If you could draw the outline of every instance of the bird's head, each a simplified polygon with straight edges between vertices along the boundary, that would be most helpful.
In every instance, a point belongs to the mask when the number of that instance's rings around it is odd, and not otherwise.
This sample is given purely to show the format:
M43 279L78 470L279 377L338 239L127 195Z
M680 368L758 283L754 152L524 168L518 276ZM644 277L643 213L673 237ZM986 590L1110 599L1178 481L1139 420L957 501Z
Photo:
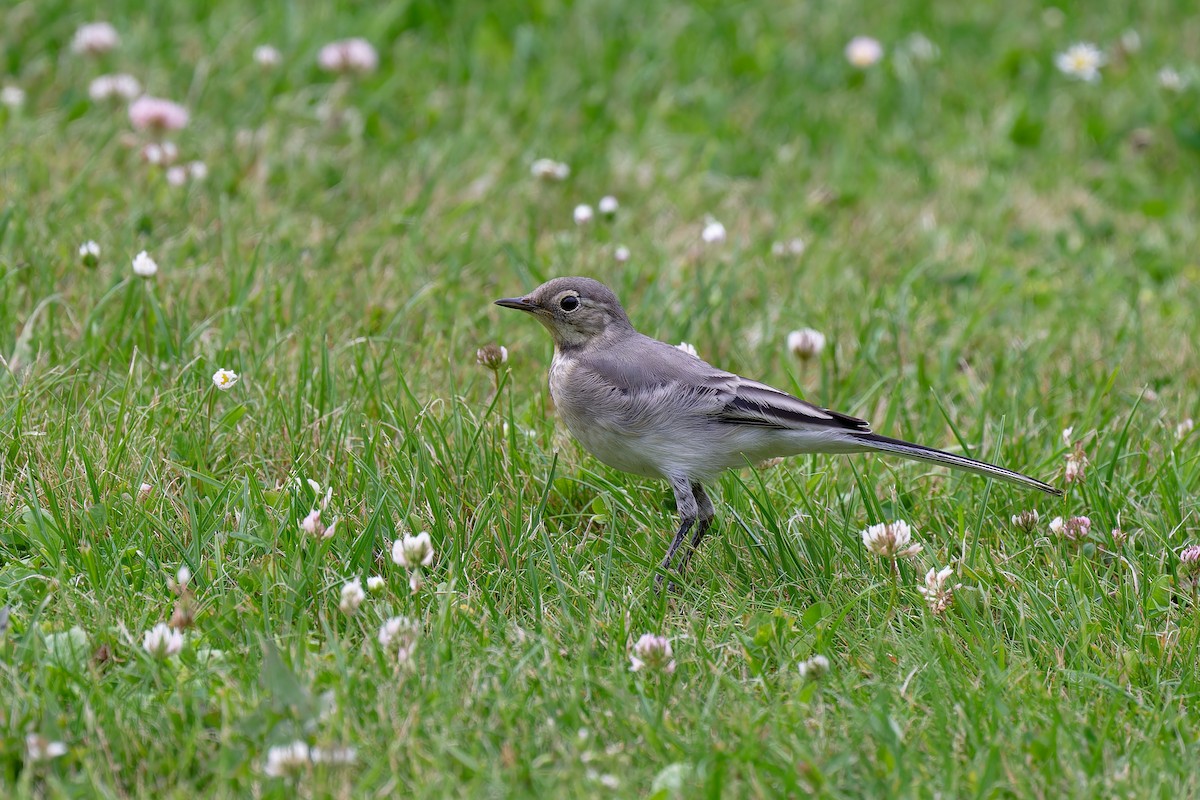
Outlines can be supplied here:
M549 330L559 348L576 348L633 330L630 321L614 293L598 281L582 277L562 277L546 282L523 297L506 298L495 301L497 305L530 313Z

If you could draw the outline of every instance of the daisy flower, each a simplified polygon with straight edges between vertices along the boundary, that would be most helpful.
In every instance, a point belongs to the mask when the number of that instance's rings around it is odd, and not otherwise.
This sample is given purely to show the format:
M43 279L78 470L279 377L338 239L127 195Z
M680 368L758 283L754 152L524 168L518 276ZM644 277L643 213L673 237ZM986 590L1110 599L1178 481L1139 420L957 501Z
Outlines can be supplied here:
M213 382L216 388L222 391L227 391L233 387L239 380L239 375L230 369L222 368L216 371L212 377Z
M1071 46L1065 51L1057 55L1055 59L1055 64L1060 71L1069 76L1087 82L1094 82L1100 78L1099 70L1105 64L1105 58L1103 54L1094 44L1086 43L1078 43Z

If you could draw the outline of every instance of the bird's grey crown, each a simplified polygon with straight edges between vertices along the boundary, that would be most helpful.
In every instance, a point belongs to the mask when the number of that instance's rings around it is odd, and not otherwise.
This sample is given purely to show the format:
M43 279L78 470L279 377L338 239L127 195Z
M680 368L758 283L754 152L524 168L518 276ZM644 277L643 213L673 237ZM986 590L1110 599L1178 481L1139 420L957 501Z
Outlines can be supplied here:
M548 306L554 298L566 291L574 291L582 298L606 309L618 319L628 323L628 317L615 293L604 284L592 278L577 276L568 276L553 279L544 283L533 291L529 297L533 303L543 306Z

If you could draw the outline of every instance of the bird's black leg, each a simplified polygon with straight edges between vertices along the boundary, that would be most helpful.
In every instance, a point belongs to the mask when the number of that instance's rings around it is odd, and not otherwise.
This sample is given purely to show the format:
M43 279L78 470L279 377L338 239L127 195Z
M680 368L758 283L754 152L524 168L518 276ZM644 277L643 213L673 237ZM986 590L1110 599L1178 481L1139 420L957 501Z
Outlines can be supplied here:
M698 524L690 542L689 549L685 552L680 569L681 573L687 570L691 560L703 538L709 529L715 516L715 509L701 484L695 483L690 486L698 509Z
M670 570L676 553L686 540L689 532L697 520L699 513L699 508L689 481L683 476L671 476L670 481L674 493L680 518L680 525L672 540L661 566L661 571L656 577L656 588L661 588L664 573Z

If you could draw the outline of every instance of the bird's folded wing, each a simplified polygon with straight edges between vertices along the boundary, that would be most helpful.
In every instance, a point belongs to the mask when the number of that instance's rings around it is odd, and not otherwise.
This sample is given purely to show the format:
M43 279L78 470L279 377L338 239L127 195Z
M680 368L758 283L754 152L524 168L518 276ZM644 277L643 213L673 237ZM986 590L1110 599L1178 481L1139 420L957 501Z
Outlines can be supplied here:
M578 392L577 401L597 407L597 425L605 425L606 414L611 414L625 426L654 426L673 416L683 414L709 418L716 422L786 429L814 426L869 432L869 424L863 420L819 407L771 387L716 368L697 358L664 343L643 336L630 346L591 353L574 363L572 385Z
M816 426L838 428L862 432L870 432L869 424L861 419L819 407L769 386L742 378L737 378L733 393L717 416L722 421L729 423L787 429Z

